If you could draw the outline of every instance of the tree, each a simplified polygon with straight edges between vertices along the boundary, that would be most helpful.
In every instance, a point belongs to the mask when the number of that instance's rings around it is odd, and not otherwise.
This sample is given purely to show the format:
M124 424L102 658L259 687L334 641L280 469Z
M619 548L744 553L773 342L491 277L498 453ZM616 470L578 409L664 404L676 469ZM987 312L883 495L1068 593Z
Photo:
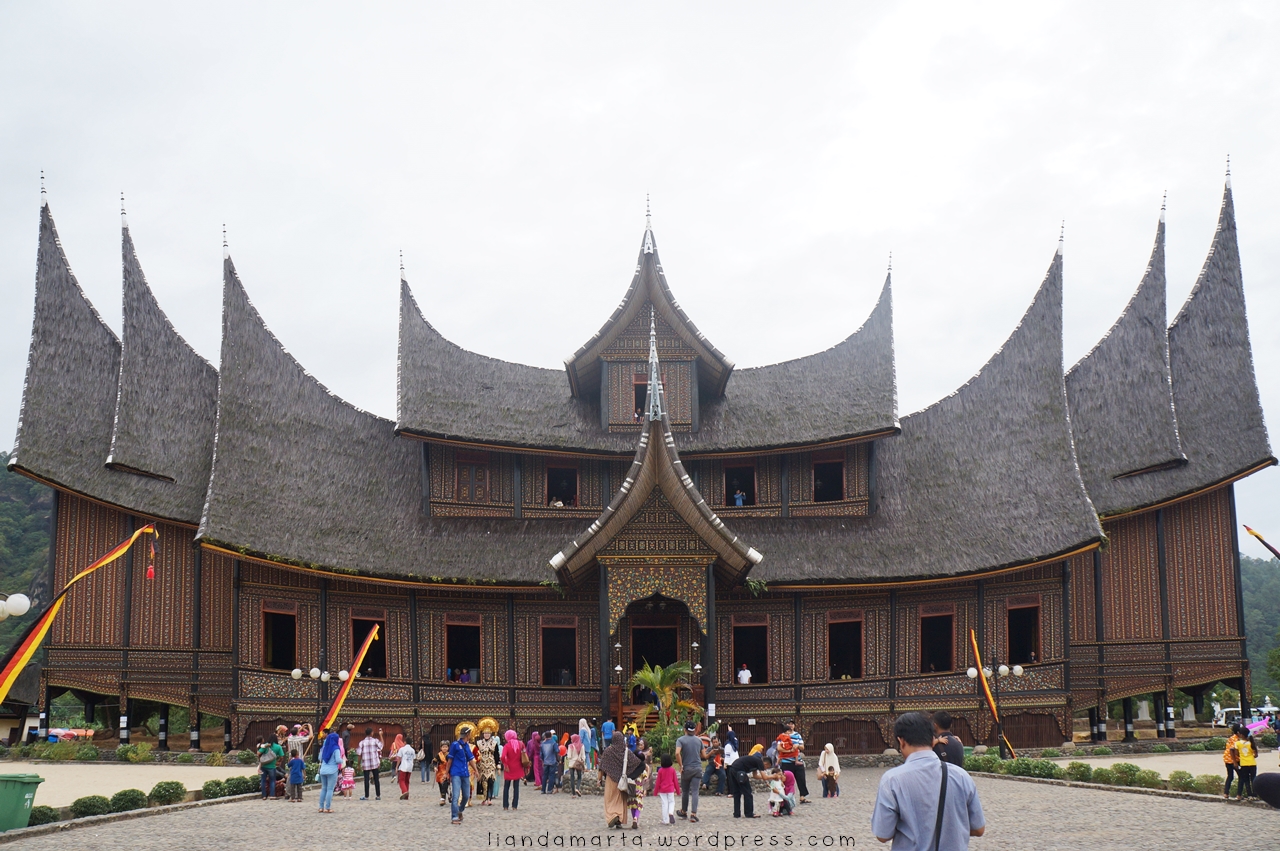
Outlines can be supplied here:
M692 698L692 687L687 680L692 672L690 664L686 659L665 667L646 664L634 674L628 685L629 690L638 686L649 690L657 697L659 717L656 724L646 735L647 743L653 746L655 753L672 752L675 740L682 733L684 725L691 718L700 719L704 710L690 699L682 698L681 692L686 692ZM653 708L653 704L647 704L636 719L638 725L644 724Z

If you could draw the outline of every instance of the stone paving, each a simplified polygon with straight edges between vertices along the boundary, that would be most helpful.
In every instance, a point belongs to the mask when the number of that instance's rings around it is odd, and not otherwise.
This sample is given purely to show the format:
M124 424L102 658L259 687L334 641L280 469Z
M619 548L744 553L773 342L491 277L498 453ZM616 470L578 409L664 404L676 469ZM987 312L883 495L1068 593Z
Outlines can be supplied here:
M543 796L532 786L523 787L520 811L505 814L500 807L471 807L460 827L449 824L448 807L440 807L432 784L413 783L410 802L399 801L395 784L385 784L382 802L339 799L331 816L315 813L316 792L307 790L304 805L258 801L231 803L18 840L6 846L15 849L95 849L128 851L272 848L290 851L371 848L453 849L552 848L686 848L695 849L884 847L870 834L869 817L880 769L846 769L841 776L842 797L801 806L795 818L769 818L760 795L756 800L766 817L751 821L732 818L731 798L704 798L698 824L658 825L656 798L647 798L640 831L606 831L600 797ZM988 820L987 836L971 841L974 851L1078 851L1082 849L1229 849L1269 847L1280 832L1280 812L1213 801L1203 802L985 778L976 779Z

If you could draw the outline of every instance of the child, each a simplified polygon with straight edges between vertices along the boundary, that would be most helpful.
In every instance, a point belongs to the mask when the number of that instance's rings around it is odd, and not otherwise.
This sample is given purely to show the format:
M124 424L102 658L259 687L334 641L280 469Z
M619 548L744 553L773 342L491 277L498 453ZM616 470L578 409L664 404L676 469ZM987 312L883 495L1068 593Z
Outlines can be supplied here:
M352 797L353 791L355 787L355 772L354 767L347 763L342 770L340 785L340 792L342 796L348 798Z
M639 820L643 804L643 799L646 787L650 779L650 772L647 767L640 777L628 785L628 795L627 804L630 808L633 829L639 829L640 825Z
M839 762L832 745L827 743L819 757L818 767L823 789L823 798L829 798L839 797L838 777L840 772Z
M304 762L297 749L292 749L288 767L288 779L287 798L289 802L302 802L302 788L304 781Z
M793 773L789 771L785 772L775 771L769 775L769 781L770 795L768 799L768 805L772 815L776 817L786 815L791 815L795 805L794 796L795 782Z
M679 777L673 766L673 756L668 753L661 756L661 767L657 773L654 785L654 792L659 797L661 808L661 823L675 825L675 795L679 788Z

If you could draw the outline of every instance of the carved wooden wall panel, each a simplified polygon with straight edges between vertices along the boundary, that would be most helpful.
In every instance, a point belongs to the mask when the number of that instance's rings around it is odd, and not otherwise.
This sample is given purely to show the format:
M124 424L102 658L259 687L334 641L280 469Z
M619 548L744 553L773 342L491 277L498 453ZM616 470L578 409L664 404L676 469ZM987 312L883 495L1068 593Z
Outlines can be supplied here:
M201 643L203 649L231 651L234 632L233 618L234 584L234 571L235 559L206 551L202 553L201 584Z
M49 636L50 644L85 645L100 647L120 647L123 643L123 609L125 582L124 559L77 583L69 594L60 614L53 622ZM77 573L110 550L129 535L126 514L63 492L59 496L57 519L54 587L57 592Z
M1096 637L1094 563L1093 553L1089 552L1074 557L1070 560L1071 578L1070 584L1071 594L1070 606L1071 620L1071 638L1073 642L1093 642Z
M1175 638L1208 636L1212 637L1238 635L1230 504L1228 488L1221 488L1164 510L1166 556L1171 635Z
M1149 512L1137 516L1108 522L1103 526L1111 542L1107 551L1101 554L1105 638L1109 640L1126 639L1158 639L1162 636L1155 512Z
M159 547L156 558L154 579L146 579L147 553L147 540L140 540L134 552L130 640L132 647L193 647L194 558L193 531L160 522L157 527L160 534Z

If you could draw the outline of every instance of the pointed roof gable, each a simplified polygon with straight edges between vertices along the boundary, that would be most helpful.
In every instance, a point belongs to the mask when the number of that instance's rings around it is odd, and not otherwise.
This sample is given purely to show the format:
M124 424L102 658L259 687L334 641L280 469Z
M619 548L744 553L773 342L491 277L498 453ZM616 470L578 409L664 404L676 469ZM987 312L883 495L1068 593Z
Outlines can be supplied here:
M592 572L595 558L659 492L676 514L706 548L700 552L713 552L722 573L733 585L741 581L753 565L760 563L763 556L730 531L707 504L683 466L676 447L664 401L657 354L656 330L651 319L648 396L649 408L633 462L620 488L602 514L585 531L552 557L548 562L565 585L575 585Z
M960 575L1039 562L1095 545L1103 533L1079 476L1072 447L1062 370L1062 258L1059 250L1029 309L1003 346L969 382L944 399L902 419L900 435L877 442L879 509L869 518L734 520L739 532L771 554L756 576L771 582L822 581L889 581Z
M167 519L195 522L188 503L175 498L174 486L165 481L109 469L104 465L110 451L120 375L121 344L84 294L65 257L47 201L42 201L32 335L17 435L8 467L54 485L128 509Z
M702 405L700 432L685 444L689 450L710 451L721 449L769 448L817 443L854 437L895 432L898 428L891 275L887 275L875 307L861 327L839 344L812 355L772 365L735 370L723 397Z
M591 399L599 391L600 377L598 359L618 336L639 316L646 303L651 304L663 321L669 325L680 339L694 351L699 359L698 376L704 399L714 399L723 394L734 364L700 332L674 298L661 265L652 228L647 223L632 282L619 305L597 333L564 362L572 393L577 398Z
M1123 478L1113 484L1121 498L1114 503L1114 511L1129 510L1165 502L1241 476L1274 463L1255 379L1238 247L1232 190L1228 175L1215 234L1196 284L1168 330L1169 363L1174 406L1181 446L1188 462L1183 466Z
M123 283L123 318L122 355L110 452L106 463L115 469L152 476L172 483L169 509L160 513L198 521L204 500L212 458L217 392L217 371L191 348L171 324L148 285L139 262L127 221L122 225Z
M1083 480L1097 511L1104 515L1133 506L1125 478L1167 467L1185 464L1173 403L1166 328L1165 215L1162 211L1150 260L1140 285L1118 319L1098 345L1066 373L1066 384L1073 435Z

